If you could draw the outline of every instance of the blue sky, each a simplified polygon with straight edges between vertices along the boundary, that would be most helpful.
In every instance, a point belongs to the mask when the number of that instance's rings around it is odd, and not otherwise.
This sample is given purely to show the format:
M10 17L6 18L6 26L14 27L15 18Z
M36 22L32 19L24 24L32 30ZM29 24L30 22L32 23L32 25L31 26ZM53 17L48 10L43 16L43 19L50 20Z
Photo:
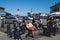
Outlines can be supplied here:
M27 15L27 11L28 13L31 9L32 7L33 12L39 12L50 13L50 6L54 5L55 3L56 1L56 3L60 2L60 0L0 0L0 6L5 8L5 11L9 12L14 15L15 14L17 14L17 10L19 7L20 11L20 15Z

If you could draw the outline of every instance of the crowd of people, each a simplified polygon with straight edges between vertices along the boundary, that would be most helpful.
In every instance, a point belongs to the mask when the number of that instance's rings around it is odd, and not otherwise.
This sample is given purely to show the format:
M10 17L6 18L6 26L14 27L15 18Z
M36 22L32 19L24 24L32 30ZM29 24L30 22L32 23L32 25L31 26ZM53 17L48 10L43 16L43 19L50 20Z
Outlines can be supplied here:
M26 38L29 37L35 38L34 37L35 33L35 29L39 29L42 28L43 29L43 33L42 34L46 36L51 37L51 35L55 35L54 36L56 35L57 27L57 23L54 17L50 17L48 18L47 19L47 25L46 26L48 27L44 27L41 22L37 21L39 22L35 21L29 22L29 21L25 23L26 22L21 22L17 25L15 21L14 21L13 25L14 23L14 27L10 27L9 32L10 37L15 39L16 40L20 40L21 39L22 40L21 35L23 35L27 29L28 33L26 34Z

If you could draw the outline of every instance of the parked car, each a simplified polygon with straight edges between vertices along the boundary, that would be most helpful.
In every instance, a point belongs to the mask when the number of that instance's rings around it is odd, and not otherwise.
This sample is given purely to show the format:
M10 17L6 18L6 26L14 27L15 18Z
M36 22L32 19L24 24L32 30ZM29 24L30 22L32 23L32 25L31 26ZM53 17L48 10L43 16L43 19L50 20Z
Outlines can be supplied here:
M13 16L7 16L6 19L4 19L5 24L11 24L15 21L18 22L18 21L17 17Z

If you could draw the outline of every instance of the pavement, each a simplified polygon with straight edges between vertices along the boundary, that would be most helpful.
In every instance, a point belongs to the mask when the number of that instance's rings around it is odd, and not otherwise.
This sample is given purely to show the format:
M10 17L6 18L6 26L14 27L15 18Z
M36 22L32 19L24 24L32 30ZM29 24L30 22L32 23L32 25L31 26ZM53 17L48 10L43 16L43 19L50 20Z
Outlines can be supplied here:
M51 35L51 37L44 36L36 34L38 35L35 35L34 40L55 40L60 40L60 33L57 33L56 36ZM27 40L30 39L28 40L33 40L32 38L27 38Z
M0 32L0 40L14 40L10 38L9 38L7 34L2 32Z
M60 40L60 33L57 33L56 36L49 37L36 34L34 38L34 39L30 37L26 38L24 37L26 36L23 36L27 34L23 34L22 37L23 40ZM15 40L13 39L8 37L6 33L0 32L0 40Z

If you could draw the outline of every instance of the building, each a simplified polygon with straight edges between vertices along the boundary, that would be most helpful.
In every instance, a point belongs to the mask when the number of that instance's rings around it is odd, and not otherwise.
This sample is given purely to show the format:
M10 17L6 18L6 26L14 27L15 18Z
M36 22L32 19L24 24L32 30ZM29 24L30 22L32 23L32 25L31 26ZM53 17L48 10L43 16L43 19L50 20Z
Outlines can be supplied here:
M55 2L55 5L51 6L50 8L50 12L51 14L50 15L56 18L59 29L60 27L60 2L56 4Z
M50 13L56 12L60 12L60 1L59 3L55 3L55 5L51 6L50 9Z
M50 12L51 14L49 15L56 17L58 20L60 17L60 2L56 4L55 2L55 5L51 6L50 8Z
M0 12L4 12L5 10L5 8L1 7L0 8Z
M6 8L0 7L0 27L1 27L2 19L5 17L1 17L4 13L5 9Z
M32 16L31 12L28 12L28 16L31 17L32 17Z
M58 20L60 17L60 2L56 4L55 2L55 5L51 6L50 8L50 12L51 14L49 15L56 17Z
M1 7L0 8L0 15L3 16L5 15L5 8Z

